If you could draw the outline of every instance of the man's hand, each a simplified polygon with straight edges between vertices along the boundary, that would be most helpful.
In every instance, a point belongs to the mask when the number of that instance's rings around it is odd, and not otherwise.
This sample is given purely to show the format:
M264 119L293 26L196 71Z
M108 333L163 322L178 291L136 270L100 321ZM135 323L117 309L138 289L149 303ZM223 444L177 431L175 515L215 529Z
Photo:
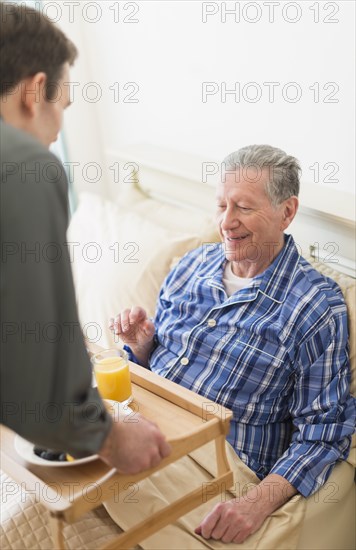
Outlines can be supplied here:
M195 530L196 533L207 539L212 538L216 540L220 540L225 543L233 542L239 544L243 542L260 528L267 517L297 493L296 489L284 478L276 474L270 474L259 484L248 491L245 496L223 503L217 504L209 514L205 517L201 523Z
M260 513L256 513L256 504L242 499L217 504L209 514L204 519L200 525L195 530L196 533L207 539L212 538L216 540L220 540L225 543L233 542L237 543L241 543L249 536L259 529L267 517Z
M103 445L102 449L98 453L102 460L111 466L116 468L120 473L127 474L135 474L147 469L157 466L163 458L167 457L170 453L171 449L157 425L141 416L135 413L135 421L121 421L117 422L113 421L111 430Z
M155 329L153 322L147 317L146 311L142 308L134 305L131 309L126 309L115 317L110 319L109 327L114 333L114 334L119 336L124 343L129 345L142 366L148 366L148 358L152 348Z

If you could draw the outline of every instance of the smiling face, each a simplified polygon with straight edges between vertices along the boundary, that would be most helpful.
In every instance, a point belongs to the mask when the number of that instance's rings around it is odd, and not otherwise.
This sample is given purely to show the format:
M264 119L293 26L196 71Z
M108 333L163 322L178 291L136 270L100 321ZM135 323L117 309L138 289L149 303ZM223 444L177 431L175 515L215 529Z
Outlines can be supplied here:
M282 249L284 244L283 232L293 219L297 209L298 201L297 197L291 197L275 207L271 203L265 189L269 174L269 169L261 170L259 181L249 181L244 178L243 171L225 173L225 181L218 184L217 193L217 220L219 232L224 244L226 259L232 262L233 273L241 277L253 277L266 269Z

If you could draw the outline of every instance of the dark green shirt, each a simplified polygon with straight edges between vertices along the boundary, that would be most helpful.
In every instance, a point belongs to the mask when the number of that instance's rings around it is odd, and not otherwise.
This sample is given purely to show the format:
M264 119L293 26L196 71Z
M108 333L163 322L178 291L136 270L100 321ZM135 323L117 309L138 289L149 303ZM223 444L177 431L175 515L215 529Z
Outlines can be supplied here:
M1 203L1 404L1 422L29 440L46 448L65 451L77 457L89 455L99 450L110 429L111 421L96 390L91 387L91 365L86 351L78 318L68 248L66 244L66 231L68 222L67 181L62 164L33 137L0 121Z

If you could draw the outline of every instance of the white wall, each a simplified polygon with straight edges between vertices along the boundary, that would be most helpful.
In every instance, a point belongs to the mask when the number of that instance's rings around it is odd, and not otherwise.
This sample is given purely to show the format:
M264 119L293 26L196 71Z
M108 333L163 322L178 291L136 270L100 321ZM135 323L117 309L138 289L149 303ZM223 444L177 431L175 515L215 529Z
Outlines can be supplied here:
M99 2L74 2L72 8L73 22L69 22L69 2L47 2L49 15L59 16L53 4L62 4L60 23L79 46L81 55L73 75L78 84L74 93L76 105L68 115L67 133L72 157L79 162L103 161L103 151L142 141L196 154L207 160L217 160L238 147L251 143L269 143L283 148L301 160L304 184L317 182L322 194L324 186L355 193L354 154L355 143L354 78L354 60L353 56L355 4L351 1L327 2L299 1L230 2L170 1L116 2L108 0ZM240 95L220 96L224 81L229 89L240 85ZM218 91L202 100L202 82L211 82L210 88ZM115 81L120 85L119 101L115 102L114 93ZM99 85L101 90L101 100L91 104ZM227 15L224 23L224 7L236 10L236 14ZM273 99L271 87L266 82L276 82ZM301 94L300 101L293 102L296 93ZM131 99L139 102L129 102L129 93L136 91ZM260 101L253 102L255 95L261 93ZM90 82L98 83L93 87L85 87Z

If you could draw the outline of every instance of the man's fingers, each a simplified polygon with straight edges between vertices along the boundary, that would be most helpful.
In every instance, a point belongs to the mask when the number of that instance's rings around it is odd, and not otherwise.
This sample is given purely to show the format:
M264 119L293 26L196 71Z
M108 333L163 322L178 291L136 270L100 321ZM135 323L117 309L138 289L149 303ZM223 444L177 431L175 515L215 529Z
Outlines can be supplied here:
M224 543L229 543L233 542L239 544L243 542L253 533L259 528L254 523L253 519L249 518L250 508L248 508L248 513L242 508L239 502L234 500L217 504L209 514L205 517L201 523L195 530L196 533L207 539L212 538L215 540L220 540Z
M142 326L144 332L146 336L151 337L153 336L155 332L155 328L153 323L150 319L146 319Z
M153 430L156 431L156 434L158 446L157 452L153 458L153 461L158 460L157 464L164 458L168 456L171 452L171 447L166 440L164 436L160 431L158 425L154 422L143 417L141 417L140 421L143 421L151 425Z
M234 539L239 536L239 530L238 526L234 525L230 525L224 534L221 538L221 541L225 543L236 542L238 542Z
M151 320L147 318L147 313L141 306L132 306L132 308L126 308L119 314L116 317L109 320L109 328L115 332L113 333L124 338L132 337L132 343L136 343L136 339L139 335L140 331L148 337L151 338L154 333L154 325Z
M159 453L156 453L155 455L151 457L151 461L149 467L149 468L153 468L159 465L162 459L162 458Z
M117 331L121 332L121 321L120 314L113 318L113 317L109 319L109 329L113 331L115 334Z
M115 334L120 334L121 332L121 324L120 315L118 315L114 320L113 329Z
M171 447L168 442L164 439L163 440L160 446L160 455L163 459L164 458L170 455L172 450Z
M229 528L229 523L223 521L221 517L220 516L219 520L212 531L210 537L214 539L215 540L221 540L226 534Z
M150 460L150 466L148 467L152 468L158 465L161 461L161 460L169 455L171 451L171 448L169 444L162 438L162 440L157 450L151 455Z
M200 529L200 535L207 539L211 537L212 532L216 526L220 518L220 512L218 507L219 505L216 506L203 520L197 529Z
M119 313L114 320L114 332L116 335L120 335L122 332L121 320L121 316Z
M144 321L147 317L147 313L146 312L142 307L138 306L132 306L131 310L129 314L129 320L130 324L134 324L138 322Z
M130 317L130 310L128 309L126 309L121 312L121 323L122 331L125 332L129 330L130 326L129 315Z

